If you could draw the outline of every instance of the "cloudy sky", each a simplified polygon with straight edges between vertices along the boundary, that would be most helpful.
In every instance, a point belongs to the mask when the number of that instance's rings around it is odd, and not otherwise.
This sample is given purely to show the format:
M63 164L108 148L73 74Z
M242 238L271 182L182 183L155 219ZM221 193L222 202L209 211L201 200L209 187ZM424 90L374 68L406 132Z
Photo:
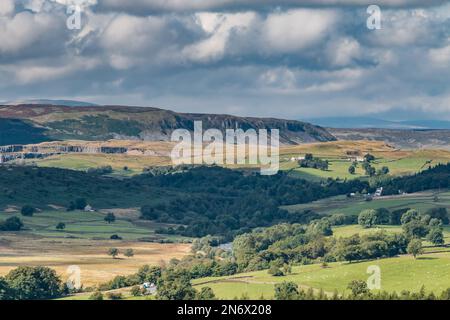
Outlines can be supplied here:
M0 0L0 101L39 98L83 100L103 104L121 104L160 107L180 111L221 113L301 119L313 117L371 115L402 119L426 117L450 120L450 1L426 0L179 0ZM366 23L368 17L367 8L372 3L381 7L382 30L368 30ZM67 26L69 4L78 4L82 9L81 29L69 30Z

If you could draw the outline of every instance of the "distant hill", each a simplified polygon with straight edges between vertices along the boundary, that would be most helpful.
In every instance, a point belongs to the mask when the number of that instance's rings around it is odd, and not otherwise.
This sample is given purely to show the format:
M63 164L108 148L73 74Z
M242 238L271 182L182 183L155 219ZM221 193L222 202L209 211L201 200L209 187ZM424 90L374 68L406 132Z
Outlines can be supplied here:
M5 105L21 105L25 104L40 105L56 105L73 106L71 107L78 106L97 106L97 105L93 103L80 101L70 100L61 100L39 99L27 99L25 100L21 100L9 101L2 104Z
M65 140L70 139L95 141L96 140L123 139L129 140L168 141L174 129L187 129L192 131L194 121L202 121L204 130L211 128L216 128L222 130L240 128L244 130L253 129L280 129L280 143L291 144L314 142L334 141L337 139L325 129L306 122L269 118L239 117L230 115L177 113L172 111L147 107L113 106L74 106L47 104L21 104L17 105L0 105L0 119L21 121L24 128L28 126L30 131L34 133L38 130L42 141L53 140ZM20 139L16 142L12 139L0 140L0 145L15 143L25 143ZM9 129L5 128L4 136L9 136ZM31 143L39 142L34 139Z
M382 141L398 148L409 149L416 149L420 148L427 149L445 149L450 150L450 130L443 129L439 130L424 130L412 129L414 130L396 129L370 128L350 128L346 129L340 128L328 128L328 131L332 133L339 140L363 140Z
M450 121L440 120L416 120L394 121L374 118L366 117L327 117L325 118L317 118L307 120L313 123L324 127L337 128L356 128L360 129L362 128L395 129L450 129Z

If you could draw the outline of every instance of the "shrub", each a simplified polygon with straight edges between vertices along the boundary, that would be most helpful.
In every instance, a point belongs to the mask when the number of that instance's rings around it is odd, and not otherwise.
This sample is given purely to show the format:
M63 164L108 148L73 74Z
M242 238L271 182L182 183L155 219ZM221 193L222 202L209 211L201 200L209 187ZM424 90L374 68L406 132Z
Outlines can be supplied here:
M96 291L89 296L89 300L103 300L104 296L103 296L102 292L98 291Z
M26 205L21 208L21 213L23 216L27 216L29 217L33 216L33 215L35 212L36 211L35 208L29 205Z
M110 292L106 294L106 297L110 300L119 300L123 299L123 297L122 293L118 292Z

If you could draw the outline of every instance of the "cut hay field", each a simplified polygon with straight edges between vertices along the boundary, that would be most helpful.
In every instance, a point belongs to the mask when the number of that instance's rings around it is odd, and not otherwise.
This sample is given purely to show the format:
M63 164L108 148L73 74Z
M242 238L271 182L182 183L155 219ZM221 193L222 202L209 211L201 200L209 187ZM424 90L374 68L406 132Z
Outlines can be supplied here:
M231 277L213 278L207 278L194 280L195 287L198 289L205 286L211 287L220 299L230 299L247 295L250 299L269 298L273 297L274 285L287 280L297 283L302 288L322 289L327 293L332 293L335 289L340 293L349 294L347 287L348 283L353 280L367 280L370 275L366 272L368 267L374 265L379 266L381 271L381 290L402 292L402 290L419 291L423 284L427 291L433 291L438 294L450 287L450 252L426 254L415 260L412 256L406 255L398 257L357 263L331 263L325 268L318 264L293 267L290 275L279 277L270 276L266 270L240 274Z
M436 207L444 207L450 210L450 192L428 191L418 193L394 196L387 196L375 198L371 201L365 201L363 197L358 197L348 198L345 196L332 197L312 202L307 204L303 204L287 206L283 206L283 208L291 212L299 212L307 209L311 209L322 214L334 214L357 215L363 210L368 209L386 208L390 210L395 210L405 208L413 208L424 212L428 209ZM437 201L434 197L438 197Z
M64 279L68 278L67 268L72 265L80 266L81 272L81 281L84 288L106 282L118 275L129 275L135 273L139 267L145 264L151 264L155 265L168 261L172 258L180 258L190 252L190 245L178 243L172 244L165 244L130 241L97 240L85 239L44 238L30 235L2 234L0 238L0 277L19 266L47 266L53 268ZM116 260L106 254L111 247L117 248L122 252L130 248L134 250L134 257L126 258L121 254Z
M104 213L98 212L83 212L47 211L35 213L33 217L20 217L24 223L25 229L19 232L0 232L0 275L4 275L12 269L22 265L31 266L43 265L53 268L63 277L67 277L66 271L69 265L78 265L81 269L82 282L85 287L109 281L116 275L126 275L135 273L140 266L146 264L157 264L175 258L180 258L190 251L190 243L155 243L146 241L172 240L177 241L190 241L181 237L156 235L154 230L160 226L147 221L138 220L134 209L121 210L115 209L117 220L113 223L109 224L104 221ZM134 250L134 257L126 258L120 254L118 259L113 259L107 255L108 250L113 247L117 248L122 252L130 248ZM0 216L0 220L16 215L18 213L2 212ZM56 230L55 226L59 222L66 223L66 229L62 231ZM112 234L118 234L123 240L109 240Z

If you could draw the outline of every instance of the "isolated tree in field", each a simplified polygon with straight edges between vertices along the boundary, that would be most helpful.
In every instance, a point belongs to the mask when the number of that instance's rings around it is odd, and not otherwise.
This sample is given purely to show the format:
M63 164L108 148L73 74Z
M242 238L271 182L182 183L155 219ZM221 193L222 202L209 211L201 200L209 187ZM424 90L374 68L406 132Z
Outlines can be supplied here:
M106 213L108 214L104 217L104 221L105 221L109 224L115 222L116 218L114 214L115 213Z
M119 250L116 248L110 248L108 252L108 255L112 256L114 260L119 254Z
M407 252L412 255L416 259L417 256L423 253L422 244L421 240L419 239L412 239L409 243L407 248Z
M353 175L354 173L355 175L356 169L354 165L353 165L352 165L348 168L348 172Z
M385 175L389 174L390 171L388 167L387 166L383 166L379 171L379 172L381 175Z
M369 153L364 156L365 161L369 162L369 163L375 160L375 158L371 153L370 155Z
M129 248L131 249L126 249L124 253L124 256L129 258L134 256L134 252L133 249Z
M274 298L277 300L296 300L298 297L299 293L297 284L293 282L286 282L287 281L275 285L275 293Z
M23 216L27 216L29 217L33 216L33 215L35 212L36 211L35 208L29 205L26 205L21 208L21 213Z
M65 224L66 223L60 222L56 225L56 229L59 230L64 230L66 226Z
M358 217L358 224L365 228L372 228L377 222L377 211L373 209L362 210Z

